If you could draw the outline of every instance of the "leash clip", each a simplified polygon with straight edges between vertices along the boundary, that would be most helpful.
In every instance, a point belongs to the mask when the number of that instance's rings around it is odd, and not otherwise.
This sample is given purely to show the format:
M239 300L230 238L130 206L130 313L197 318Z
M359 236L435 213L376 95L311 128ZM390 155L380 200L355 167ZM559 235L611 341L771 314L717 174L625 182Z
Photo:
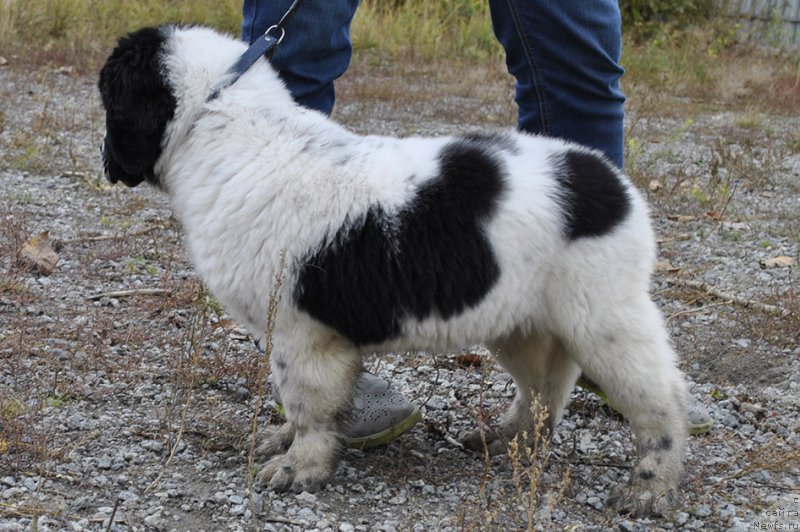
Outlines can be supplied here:
M273 25L266 30L264 34L265 37L270 37L276 41L273 46L277 46L281 43L285 36L285 28L281 27L277 25ZM279 37L270 36L270 32L274 30L279 30L280 34Z

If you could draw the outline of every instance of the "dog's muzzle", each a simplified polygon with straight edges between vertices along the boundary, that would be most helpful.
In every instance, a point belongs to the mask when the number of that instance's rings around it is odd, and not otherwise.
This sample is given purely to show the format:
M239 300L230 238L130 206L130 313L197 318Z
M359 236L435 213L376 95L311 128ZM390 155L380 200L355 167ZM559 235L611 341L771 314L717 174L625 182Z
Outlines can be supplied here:
M100 147L100 150L102 159L104 175L107 180L113 184L117 182L117 179L112 177L109 171L108 150L108 141L106 136L104 139Z

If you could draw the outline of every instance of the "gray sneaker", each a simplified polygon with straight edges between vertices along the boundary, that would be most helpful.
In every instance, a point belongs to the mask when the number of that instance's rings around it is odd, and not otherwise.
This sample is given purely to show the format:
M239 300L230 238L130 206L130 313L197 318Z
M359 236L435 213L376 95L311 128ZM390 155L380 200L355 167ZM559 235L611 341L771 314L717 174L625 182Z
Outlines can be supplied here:
M689 434L698 435L709 432L713 425L713 421L708 411L702 403L690 395L689 399L689 403L687 406L687 421Z
M421 410L398 392L392 389L389 382L367 372L363 371L360 375L354 394L352 418L345 430L348 437L348 447L362 450L389 443L412 428L421 418ZM280 413L283 414L277 387L273 385L272 392Z

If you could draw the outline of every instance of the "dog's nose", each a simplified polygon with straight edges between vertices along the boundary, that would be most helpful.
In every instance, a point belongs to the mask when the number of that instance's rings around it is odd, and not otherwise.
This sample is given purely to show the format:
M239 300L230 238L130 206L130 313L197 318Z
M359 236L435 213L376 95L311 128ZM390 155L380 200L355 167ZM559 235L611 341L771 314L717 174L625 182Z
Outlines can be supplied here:
M103 165L104 175L107 180L113 184L118 180L112 177L109 171L108 148L108 140L105 136L100 148L101 156Z

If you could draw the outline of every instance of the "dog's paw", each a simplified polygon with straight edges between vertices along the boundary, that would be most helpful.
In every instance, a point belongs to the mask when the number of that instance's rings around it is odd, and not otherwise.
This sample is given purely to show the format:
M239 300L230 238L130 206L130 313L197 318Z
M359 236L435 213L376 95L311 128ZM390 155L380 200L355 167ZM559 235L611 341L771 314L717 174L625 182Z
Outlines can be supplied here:
M505 441L488 432L477 429L475 430L462 432L459 436L460 443L467 449L482 454L487 450L490 456L502 454L507 452L507 445Z
M666 489L654 495L654 491L634 485L627 485L616 488L610 496L607 502L609 506L616 509L619 513L636 517L663 516L678 505L679 500L678 491L672 488Z
M277 428L272 427L263 432L259 437L260 443L256 449L255 456L261 460L265 460L286 452L291 445L294 439L294 427L288 422Z
M305 491L312 492L321 489L325 484L330 476L330 469L319 465L315 466L308 466L301 469L294 465L289 453L275 456L266 463L256 476L257 485L269 488L277 492L284 492L291 491L297 493Z

